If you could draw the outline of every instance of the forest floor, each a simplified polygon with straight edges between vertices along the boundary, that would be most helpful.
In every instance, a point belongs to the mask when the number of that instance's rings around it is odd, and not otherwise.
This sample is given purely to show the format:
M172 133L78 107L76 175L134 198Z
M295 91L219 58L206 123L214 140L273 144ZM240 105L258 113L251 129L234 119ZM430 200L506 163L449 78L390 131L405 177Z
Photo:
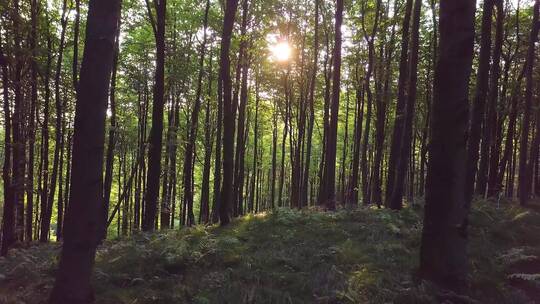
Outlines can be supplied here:
M98 251L94 280L97 303L365 303L540 303L540 212L536 210L504 205L498 208L494 202L476 202L471 213L469 253L471 257L471 293L460 295L438 289L427 282L419 281L414 275L418 262L422 217L421 207L408 207L400 212L368 208L330 213L313 210L299 211L280 209L273 212L247 216L237 219L227 228L198 226L193 228L148 234L140 234L127 239L107 241ZM0 303L44 303L52 286L59 248L58 244L32 246L13 250L7 258L0 258Z

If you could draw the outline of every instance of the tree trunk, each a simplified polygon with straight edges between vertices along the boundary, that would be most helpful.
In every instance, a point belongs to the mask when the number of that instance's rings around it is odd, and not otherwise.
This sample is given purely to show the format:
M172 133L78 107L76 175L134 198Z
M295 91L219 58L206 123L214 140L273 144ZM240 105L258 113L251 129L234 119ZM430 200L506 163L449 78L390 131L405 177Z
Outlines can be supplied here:
M402 28L401 48L399 68L398 89L398 93L397 98L393 132L388 163L388 177L386 185L386 200L385 205L393 209L401 209L401 201L397 202L392 200L393 196L394 188L399 169L399 159L401 156L401 148L403 140L403 132L405 123L407 96L406 91L409 78L409 64L408 60L410 21L413 3L413 0L407 0L405 6L405 11Z
M472 66L474 31L475 1L465 0L441 0L440 7L439 31L440 35L438 61L435 72L434 101L432 107L432 117L430 129L431 138L426 186L426 201L420 255L420 275L445 287L459 292L466 287L466 280L468 264L466 250L468 205L465 200L466 166L467 157L466 146L469 78Z
M363 92L361 88L364 82L360 80L357 72L356 74L356 106L355 119L354 138L353 157L351 167L351 176L349 180L347 199L346 205L358 205L359 175L360 151L361 147L362 131L363 118L364 100ZM358 71L358 65L354 68Z
M33 225L34 203L34 167L35 149L36 127L35 121L37 116L38 94L38 82L37 49L37 45L39 38L37 33L38 15L39 6L37 0L31 0L31 24L30 45L32 57L31 67L31 105L28 129L29 152L28 159L28 173L27 182L28 184L26 188L27 196L26 221L25 231L26 233L26 241L33 241Z
M345 120L343 144L341 159L340 170L340 196L339 198L341 202L345 201L344 197L346 192L346 172L347 154L349 147L349 133L348 129L349 127L349 123L350 101L350 90L347 85L346 92L346 99L345 116Z
M255 111L254 128L253 132L254 136L253 161L252 168L252 180L250 188L251 194L247 212L254 212L255 194L256 180L256 176L258 169L258 160L257 156L258 152L258 135L259 106L259 86L260 84L259 71L257 71L255 82Z
M373 103L373 98L371 88L371 79L374 68L374 59L375 54L374 43L375 35L378 29L378 23L380 14L381 0L378 0L376 6L374 23L370 33L367 32L365 28L365 17L362 18L362 28L364 35L364 39L368 46L368 60L367 69L364 81L364 87L367 97L367 108L366 119L360 164L360 170L362 178L362 188L363 204L368 205L370 196L369 187L368 158L369 142L369 137ZM365 3L362 3L362 11L366 12Z
M77 90L78 84L79 52L79 44L80 22L80 0L75 0L75 14L73 44L73 53L72 72L72 76L73 86L76 92Z
M105 222L108 218L109 214L110 198L113 178L114 160L114 155L116 139L116 131L117 127L116 116L116 85L119 51L119 42L120 24L119 24L115 39L115 51L113 59L113 67L110 88L109 107L111 112L108 136L107 150L105 162L104 193L104 213L103 215ZM107 234L106 226L104 229L102 239L106 239Z
M166 0L154 0L154 4L156 12L156 18L154 30L156 46L156 63L153 93L152 118L152 124L150 132L148 158L147 181L147 189L145 195L146 211L143 220L143 231L151 231L155 229L158 201L160 183L163 134L164 91L165 40ZM153 20L152 13L148 11L152 21Z
M330 119L326 149L325 162L325 185L326 189L324 192L323 203L328 210L336 210L335 183L335 179L337 140L337 135L339 108L341 72L341 50L342 38L341 27L343 19L343 0L337 0L336 4L335 19L335 39L333 53L332 93L332 97Z
M210 101L212 97L212 81L213 83L212 74L212 56L210 56L209 70L208 75L208 94L206 102L205 117L205 150L203 174L201 190L201 197L199 223L207 224L210 220L210 195L209 191L210 185L210 178L211 162L213 143L211 129L212 131Z
M504 7L503 0L496 0L495 3L497 13L495 41L492 57L492 65L489 84L490 89L488 95L488 110L487 123L486 127L489 132L489 148L490 152L489 163L489 171L487 193L488 197L495 196L502 189L502 185L497 185L498 170L500 151L500 132L498 132L497 121L502 119L502 115L498 114L499 80L501 72L500 65L503 43L504 21Z
M12 166L12 157L11 132L12 128L10 111L9 94L9 76L7 59L2 47L1 34L0 35L0 65L2 72L3 104L4 124L4 159L2 172L3 184L3 195L4 199L3 210L2 233L2 239L0 251L0 255L3 256L7 255L8 249L16 242L15 233L15 206L13 198L12 174L11 170Z
M235 105L232 104L232 86L230 74L230 61L229 54L231 39L235 16L238 4L238 0L227 0L226 3L221 44L220 59L220 76L223 88L223 174L223 181L221 191L221 202L219 205L219 217L221 225L224 226L230 222L230 213L233 202L233 194L234 156L235 111Z
M315 110L314 106L315 98L315 88L317 84L317 73L319 50L319 0L315 0L314 31L313 58L313 62L309 87L309 94L308 98L309 108L309 117L308 124L305 160L301 195L300 202L302 206L308 206L309 199L308 194L308 188L310 177L310 172L313 130L315 121ZM312 197L313 193L310 194Z
M478 72L476 79L476 84L475 93L471 109L471 115L469 125L467 148L467 177L465 191L467 204L470 204L474 193L475 179L478 179L476 189L478 194L482 189L482 183L484 183L482 175L487 173L487 171L483 172L482 166L478 168L479 151L482 128L483 120L484 122L485 105L488 87L489 68L491 44L491 26L492 20L493 0L485 0L483 4L480 50ZM483 150L485 146L483 142ZM486 154L486 151L481 152Z
M519 154L519 201L522 206L526 205L530 195L532 171L531 171L533 160L528 160L528 143L530 130L533 92L533 68L535 57L535 44L537 40L540 27L539 18L540 0L536 0L533 9L533 16L525 66L526 90L525 94L523 118L521 130Z
M270 189L270 196L271 208L274 209L275 203L275 189L276 181L277 159L277 103L274 103L273 107L272 122L272 170L271 168L272 173Z
M401 131L397 130L400 134L401 140L399 148L399 154L396 163L396 171L394 177L395 179L393 183L392 192L390 192L389 205L392 209L402 209L402 201L404 192L405 180L411 158L411 148L413 125L413 118L417 89L417 71L419 52L419 30L421 7L421 0L416 0L414 6L414 16L412 25L409 70L407 77L409 78L407 82L408 87L406 97L406 102L403 115L405 115ZM413 181L408 182L412 184Z
M21 18L19 11L19 0L13 1L13 13L12 20L14 36L14 60L15 62L13 74L14 108L12 119L13 135L13 154L12 183L13 198L15 202L15 236L18 241L24 241L24 204L25 182L25 148L26 144L25 137L25 126L26 124L25 113L24 92L22 87L24 60L23 50L21 45L22 35L20 24Z
M57 60L54 83L55 93L55 107L56 111L55 134L55 145L52 171L50 181L50 187L47 199L47 204L45 216L42 220L40 239L40 242L47 242L49 239L49 234L51 218L53 207L58 176L58 172L59 168L62 136L62 105L60 93L61 77L61 73L65 43L65 34L67 26L67 0L63 0L63 4L61 20L61 32L60 37L59 52Z
M211 1L207 0L205 9L203 25L203 38L201 46L199 61L199 70L196 87L196 94L190 121L190 127L184 155L183 173L184 205L188 207L187 214L187 226L195 225L195 221L193 211L193 190L192 186L193 174L192 169L194 165L195 142L197 133L199 112L200 112L202 88L202 83L204 72L204 63L206 52L207 30L209 9Z
M244 134L246 121L245 116L248 94L248 83L249 64L250 58L248 58L247 49L248 43L246 35L249 9L249 5L248 0L243 0L242 5L241 37L243 37L241 42L238 60L238 67L241 68L240 92L238 108L238 113L235 156L234 161L234 183L233 187L234 191L233 196L234 211L235 216L242 214L243 196L244 170L245 138Z
M105 118L114 53L114 41L120 17L120 1L104 0L91 0L89 4L86 33L86 40L77 95L73 144L73 163L70 201L66 216L64 241L55 283L48 303L91 303L94 299L90 281L96 248L100 240L103 207L102 203L103 181L103 148L105 136Z

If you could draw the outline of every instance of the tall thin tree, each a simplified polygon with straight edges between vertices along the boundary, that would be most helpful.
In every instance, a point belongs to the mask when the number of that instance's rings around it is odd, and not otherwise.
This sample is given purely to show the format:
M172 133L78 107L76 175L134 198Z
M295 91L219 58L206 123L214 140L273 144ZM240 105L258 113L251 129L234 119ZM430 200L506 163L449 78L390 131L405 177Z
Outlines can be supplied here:
M65 223L65 234L55 283L49 300L50 304L77 303L92 303L94 298L90 280L97 246L100 240L103 204L103 149L105 137L105 123L107 103L115 45L115 37L120 17L120 0L91 0L89 4L86 31L85 35L86 39L80 75L75 114L75 122L73 144L73 158L71 192Z

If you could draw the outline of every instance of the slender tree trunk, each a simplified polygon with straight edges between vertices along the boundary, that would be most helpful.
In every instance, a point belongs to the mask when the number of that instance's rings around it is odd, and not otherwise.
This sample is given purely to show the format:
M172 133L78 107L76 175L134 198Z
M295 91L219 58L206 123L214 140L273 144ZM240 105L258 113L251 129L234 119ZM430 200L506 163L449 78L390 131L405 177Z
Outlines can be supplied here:
M365 17L362 18L362 27L364 35L364 38L368 46L368 60L367 69L364 81L364 87L367 97L367 108L366 119L360 164L360 170L362 177L362 188L363 204L369 204L370 193L369 190L368 154L369 146L369 137L373 103L373 98L371 88L371 79L374 68L375 51L374 44L375 35L378 29L379 18L380 14L381 0L378 0L376 6L375 13L374 11L375 17L373 27L370 33L367 32L365 26ZM362 11L365 12L365 2L362 5Z
M164 89L165 41L166 0L154 0L154 4L156 12L156 20L153 24L156 44L156 63L153 93L152 118L152 124L150 132L148 158L147 181L147 187L145 195L146 211L143 220L143 231L151 231L155 229L160 182L161 168L161 162L163 135ZM150 18L153 20L153 14L149 11Z
M324 103L323 126L323 132L321 154L319 169L319 195L317 203L319 205L324 204L325 201L327 188L326 183L326 154L329 130L330 105L331 91L331 84L330 84L332 72L332 63L329 34L328 33L328 29L325 28L325 40L326 52L324 62Z
M102 229L103 170L103 148L105 136L105 120L110 80L114 54L114 41L120 17L120 1L104 0L91 0L89 4L86 33L86 40L80 76L75 114L72 178L69 208L66 215L64 240L56 280L48 303L91 303L94 299L90 281L96 248L99 242Z
M207 224L210 220L210 180L211 162L213 143L211 129L211 114L210 101L213 95L212 94L212 56L210 56L208 84L208 90L206 103L205 116L205 150L203 174L201 190L201 197L199 223Z
M328 210L336 210L335 183L335 179L337 140L337 135L339 108L341 72L341 50L342 38L341 27L343 19L343 0L337 0L336 4L335 19L335 38L333 54L332 94L330 121L328 132L328 138L326 147L325 164L325 184L326 190L324 191L325 195L323 203Z
M395 180L393 183L392 191L389 198L389 206L393 209L401 209L406 176L411 158L411 150L415 146L411 146L413 126L413 118L417 89L417 69L419 53L419 31L421 7L421 0L416 0L414 6L414 16L412 24L410 56L408 78L408 94L406 94L406 102L403 115L405 115L401 132L397 130L401 135L401 142L399 148L399 154L396 163L397 170L394 176ZM413 181L408 182L412 184Z
M42 220L40 239L41 242L47 242L49 239L49 234L51 218L53 207L58 176L58 169L60 162L60 155L62 136L62 132L61 128L62 124L62 105L60 93L61 79L61 73L65 43L65 34L67 26L67 0L63 0L63 4L61 22L61 32L60 37L59 52L56 65L55 78L54 80L55 96L56 121L55 126L55 145L52 171L50 181L50 187L47 199L46 211Z
M211 216L213 224L219 222L219 211L222 198L221 197L221 185L222 163L222 142L223 134L222 135L224 103L223 96L223 83L221 77L221 61L219 75L217 81L217 106L216 129L216 153L214 167L214 176L213 191L214 195Z
M346 192L346 170L347 154L349 147L348 141L349 139L349 133L348 129L349 125L350 100L350 91L348 86L346 92L346 102L344 135L342 152L340 170L341 171L340 176L340 201L343 202L345 201L344 197Z
M492 65L489 84L490 89L488 95L488 114L486 127L489 133L490 154L489 161L489 171L487 193L488 197L494 196L501 190L502 186L497 184L499 160L500 152L500 133L498 132L497 121L502 119L502 115L499 115L498 111L499 85L499 80L501 72L500 65L503 44L504 26L504 5L503 0L496 0L495 3L497 13L495 41L492 57Z
M271 168L272 173L270 189L270 198L272 210L275 205L275 189L276 181L277 159L277 103L274 103L273 109L272 120L272 170Z
M2 47L2 36L0 33L0 65L2 72L3 104L4 124L4 159L2 171L3 187L3 196L4 200L3 209L2 232L2 239L0 251L0 255L5 256L10 248L16 240L15 235L15 206L13 197L12 174L12 152L11 135L12 127L10 111L9 94L9 75L7 59Z
M195 224L193 209L193 187L192 189L193 174L192 169L194 165L195 142L197 133L198 123L198 118L201 104L202 86L202 82L204 74L204 63L206 52L207 30L209 9L211 1L207 0L205 9L203 25L203 38L201 46L199 61L199 70L196 87L196 94L190 121L190 128L184 155L183 176L184 200L184 205L188 207L187 214L187 225L190 226Z
M536 0L533 9L533 17L527 53L525 74L526 86L523 117L521 129L519 155L519 200L521 205L526 205L529 198L531 187L532 167L533 159L528 160L528 143L530 130L533 92L533 69L535 57L535 44L537 40L540 27L539 16L540 4L540 0Z
M315 121L315 110L314 106L315 100L315 88L317 84L317 73L319 50L319 0L315 0L314 31L313 56L313 62L309 87L309 94L308 98L309 108L309 117L308 124L305 161L301 196L300 201L303 206L307 206L309 201L308 192L308 188L310 177L310 173L313 130Z
M430 151L426 187L426 202L420 254L420 275L444 287L458 291L465 289L468 264L466 250L468 205L465 200L466 166L467 159L466 146L467 121L468 103L468 88L473 56L475 1L465 0L441 0L439 29L440 35L438 61L435 72L434 100L432 110Z
M467 147L467 177L465 190L467 203L470 204L474 193L475 181L477 178L476 192L482 194L485 187L485 180L482 175L487 173L481 166L477 169L478 165L480 141L482 132L482 126L485 114L485 105L488 87L489 69L491 46L491 26L492 20L493 0L485 0L483 4L480 51L478 71L476 78L476 84L475 93L471 109L471 113ZM484 150L486 147L483 142L482 149ZM488 152L482 150L481 155Z
M238 68L241 69L240 78L240 97L238 105L238 114L236 138L236 146L234 162L234 179L233 192L234 215L236 216L242 214L243 197L244 167L245 141L244 132L246 121L245 116L248 94L248 86L249 60L247 52L247 48L248 44L246 35L249 9L249 5L248 0L243 0L242 5L241 35L243 38L241 42L238 60ZM238 90L236 95L238 96Z
M74 23L73 46L73 53L72 72L72 76L73 86L76 92L78 85L78 80L79 58L79 45L80 23L80 0L75 0L75 19Z
M113 59L113 67L110 87L109 106L111 115L110 116L110 124L108 134L107 152L105 162L104 191L104 219L107 221L109 214L110 199L113 179L114 159L114 155L116 139L116 131L117 127L116 116L116 85L119 51L119 42L120 24L115 39L115 51ZM104 229L102 238L105 239L107 235L107 231Z
M219 205L219 217L221 225L224 226L230 222L230 213L233 202L233 195L234 157L234 145L235 121L235 105L232 104L232 98L231 94L232 86L230 74L230 61L229 54L231 39L235 16L238 4L238 0L227 0L226 2L220 53L220 76L223 88L223 144L223 181L221 191L221 202Z
M13 154L12 183L13 198L15 202L15 236L17 240L24 241L24 205L25 183L25 148L26 144L25 137L25 110L24 95L22 86L24 62L23 55L23 50L21 44L22 38L22 34L20 25L21 17L19 13L19 0L13 1L13 10L12 21L14 36L14 64L13 75L14 109L12 119L13 137Z
M406 91L409 78L409 62L408 60L410 21L413 3L413 0L407 0L405 6L405 11L402 28L401 48L399 68L398 89L398 93L397 98L393 132L388 163L388 177L386 185L386 200L385 205L394 209L401 209L401 201L397 202L392 202L392 195L396 181L396 175L398 174L399 168L398 163L401 156L402 137L405 124L407 96Z
M27 241L33 241L33 227L34 201L34 166L35 150L36 128L35 121L37 116L36 114L38 102L38 86L37 45L39 38L37 33L38 15L39 6L37 0L31 0L31 23L30 46L32 55L31 70L31 105L28 130L29 151L28 160L28 172L26 192L27 192L26 225L25 229Z
M260 84L259 71L257 71L255 82L255 109L254 128L253 132L254 136L253 160L252 169L252 180L250 188L250 192L251 194L249 203L248 208L248 212L254 212L255 195L256 179L256 175L258 170L258 160L257 156L258 152L258 138L259 134L258 130L259 110L259 86Z
M354 138L353 157L351 167L351 176L349 180L347 199L347 205L354 205L354 206L358 204L359 177L360 151L361 147L362 131L363 118L364 100L363 92L361 88L364 83L358 77L358 73L356 73L356 106L355 119ZM354 69L358 69L358 65L357 67Z
M285 91L285 112L283 117L284 123L282 139L281 144L281 157L280 174L280 178L278 188L278 206L283 208L283 190L285 182L285 177L286 171L285 169L286 141L288 133L289 123L289 107L290 99L288 86L289 84L289 78L290 70L289 68L283 82Z

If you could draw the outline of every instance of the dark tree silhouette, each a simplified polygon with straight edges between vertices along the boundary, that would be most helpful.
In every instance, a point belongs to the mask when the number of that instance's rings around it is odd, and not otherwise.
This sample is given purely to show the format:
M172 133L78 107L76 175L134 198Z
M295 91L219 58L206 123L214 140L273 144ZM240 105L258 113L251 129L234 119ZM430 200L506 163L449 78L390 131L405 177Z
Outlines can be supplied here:
M439 32L440 36L437 66L435 72L434 98L432 107L431 132L428 168L426 184L426 200L420 257L420 273L422 277L432 280L446 287L457 290L465 287L465 283L468 265L466 252L468 207L464 195L465 183L467 117L468 109L468 87L472 64L474 32L475 1L465 0L441 0L440 6Z
M73 162L70 201L66 216L64 240L56 279L49 303L93 303L93 293L90 282L96 248L102 228L103 172L103 149L105 137L105 121L108 95L115 48L115 39L120 17L120 0L90 0L88 12L85 47L82 62L75 114L75 126L73 138Z

